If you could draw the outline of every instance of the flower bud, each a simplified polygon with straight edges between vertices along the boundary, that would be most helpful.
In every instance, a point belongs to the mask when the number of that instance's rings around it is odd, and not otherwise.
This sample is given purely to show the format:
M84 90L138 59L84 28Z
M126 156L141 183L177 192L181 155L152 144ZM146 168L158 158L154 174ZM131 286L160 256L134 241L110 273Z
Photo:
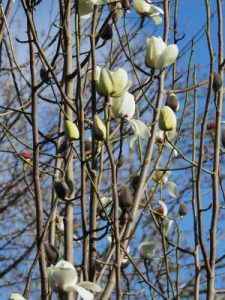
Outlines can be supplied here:
M156 214L155 213L156 217L161 217L161 215L165 217L166 215L167 217L168 210L166 205L163 201L159 201L157 202L161 205L153 210L157 213Z
M125 10L129 10L131 5L130 0L122 0L122 8Z
M125 185L122 188L122 189L119 196L119 204L121 208L122 209L126 209L130 208L133 204L132 194L129 188Z
M173 111L169 106L165 106L161 108L159 119L159 128L162 130L167 131L171 131L175 129L177 121L176 116Z
M140 178L140 175L135 175L132 180L131 184L134 190L136 190L138 186Z
M179 110L179 103L178 99L175 94L169 94L166 101L165 105L168 106L175 112Z
M157 170L154 172L154 174L152 178L156 183L160 183L160 182L164 184L168 181L168 177L170 176L170 171L165 171L167 172L163 171Z
M60 199L64 200L67 195L68 191L68 187L65 181L62 180L62 181L56 179L54 182L54 188L57 195Z
M103 30L100 35L103 40L109 40L111 39L113 35L112 26L111 26L108 24L106 24Z
M222 136L221 139L222 145L225 149L225 128L223 128L222 131Z
M181 217L185 216L187 213L187 208L184 202L182 200L179 204L179 212L178 212Z
M104 141L106 138L106 129L105 125L101 119L96 115L94 116L93 125L93 129L92 127L94 139L96 139L98 141Z
M68 140L73 141L77 139L79 139L79 132L77 127L72 121L68 120L66 120L65 123L65 134Z
M222 86L222 80L220 74L218 72L214 71L213 74L213 88L214 92L218 92Z
M119 158L117 163L117 167L119 168L124 164L125 160L125 158L123 154L121 154Z
M50 84L51 80L50 81L49 73L43 68L41 68L40 73L40 77L44 83L49 84Z
M56 248L52 245L48 243L44 243L46 244L44 245L46 257L49 265L53 264L54 265L56 264L59 258L59 254Z

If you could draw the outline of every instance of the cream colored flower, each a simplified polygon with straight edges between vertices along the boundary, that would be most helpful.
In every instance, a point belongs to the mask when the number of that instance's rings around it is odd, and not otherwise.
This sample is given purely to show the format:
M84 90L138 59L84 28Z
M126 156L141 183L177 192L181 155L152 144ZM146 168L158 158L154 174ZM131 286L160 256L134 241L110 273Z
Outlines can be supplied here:
M151 1L146 2L145 0L134 0L134 7L137 13L141 15L150 17L151 18L155 21L156 25L159 25L162 21L162 17L161 19L160 14L164 14L164 12L161 8L151 4Z
M146 65L151 68L158 69L162 69L174 63L178 55L178 49L177 45L173 44L167 46L164 42L161 37L156 37L152 36L152 37L147 39L147 50L145 60Z
M90 289L95 291L98 292L102 291L102 290L98 285L91 282L82 282L78 283L78 278L76 270L72 264L67 261L63 260L61 260L54 266L49 267L48 270L48 275L50 286L53 292L76 292L85 300L90 300L94 299L94 295L86 289Z
M115 72L111 71L107 68L103 67L100 72L99 79L97 86L97 90L100 95L115 97L120 97L124 95L128 90L130 87L132 82L128 79L128 75L126 71L122 68L118 68Z

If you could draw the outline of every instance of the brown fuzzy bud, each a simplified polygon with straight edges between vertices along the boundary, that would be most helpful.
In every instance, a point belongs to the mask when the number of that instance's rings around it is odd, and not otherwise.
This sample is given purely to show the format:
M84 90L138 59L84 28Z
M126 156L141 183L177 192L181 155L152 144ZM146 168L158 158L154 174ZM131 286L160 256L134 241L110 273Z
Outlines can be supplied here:
M103 40L109 40L111 39L113 35L112 26L108 24L106 24L103 30L100 35Z
M130 208L133 204L132 194L130 190L127 186L124 185L122 188L122 189L119 196L119 204L121 208L121 209L125 209Z
M49 265L53 264L54 265L56 264L59 258L59 254L56 248L52 245L48 243L45 243L44 247L45 249L46 257Z
M178 212L181 217L185 216L187 213L187 208L184 202L182 200L179 204L179 212Z
M122 8L125 10L129 10L131 5L130 0L123 0L122 3Z
M61 181L56 179L54 182L54 188L56 193L59 198L64 200L67 195L68 191L68 187L65 181L61 180Z
M125 160L125 158L123 154L121 155L120 156L117 163L117 167L119 168L124 164Z
M40 73L40 77L44 83L45 82L46 84L50 84L51 81L49 77L49 73L43 68L41 68Z
M179 110L179 103L178 99L175 94L169 94L166 101L165 105L168 106L175 112Z
M138 186L140 178L140 175L135 175L132 180L131 184L134 190L136 190Z
M225 148L225 128L222 129L222 134L221 141L224 148Z
M222 86L222 80L220 74L218 72L214 71L213 76L213 88L214 92L218 92Z

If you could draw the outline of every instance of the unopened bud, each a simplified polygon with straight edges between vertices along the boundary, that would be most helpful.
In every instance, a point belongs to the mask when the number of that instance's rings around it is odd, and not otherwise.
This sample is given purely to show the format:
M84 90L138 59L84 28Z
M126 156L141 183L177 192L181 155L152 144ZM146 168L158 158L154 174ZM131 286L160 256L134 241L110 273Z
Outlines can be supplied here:
M40 77L44 83L45 82L47 84L49 84L51 81L49 75L49 73L43 68L41 68L40 73Z
M218 92L222 86L222 80L220 74L218 72L214 71L213 76L213 88L214 92Z
M174 94L169 94L166 101L165 105L168 106L175 112L179 110L179 102L177 96Z
M177 119L176 121L176 116L173 110L168 106L163 106L160 112L159 121L159 128L162 130L167 131L171 131L175 129L176 127Z
M72 121L68 120L66 120L65 123L65 131L66 137L71 141L75 141L73 140L79 139L79 131L77 127Z
M125 158L123 154L121 155L120 156L117 163L117 167L119 168L124 164L125 160Z
M64 200L67 195L68 191L68 187L65 181L61 181L56 179L54 182L54 188L56 193L59 198Z
M94 116L93 125L93 129L92 127L94 139L96 139L98 141L102 141L106 139L106 129L105 125L101 119L96 115Z
M112 38L113 34L112 27L108 24L106 24L103 30L100 35L103 40L110 40Z
M56 264L59 258L59 254L57 250L53 245L46 243L44 246L47 260L50 266L51 264L55 265Z
M121 208L121 209L125 209L130 208L133 204L132 194L129 188L125 185L122 188L122 189L119 196L119 204Z
M184 202L182 200L179 204L179 212L178 212L181 217L185 216L187 213L187 208Z
M138 186L140 178L140 175L135 175L132 180L132 183L131 184L134 190L136 190Z

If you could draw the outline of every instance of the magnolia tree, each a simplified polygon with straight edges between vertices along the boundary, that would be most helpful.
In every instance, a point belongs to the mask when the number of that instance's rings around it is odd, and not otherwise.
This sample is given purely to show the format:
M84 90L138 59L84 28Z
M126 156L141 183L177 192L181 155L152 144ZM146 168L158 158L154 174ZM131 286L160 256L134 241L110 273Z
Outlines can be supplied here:
M225 140L222 113L224 60L223 55L223 0L181 2L177 0L152 1L138 0L85 0L73 1L7 0L0 4L1 15L0 32L0 77L1 108L0 117L1 193L0 292L1 298L14 300L35 299L148 299L225 299L224 275L224 203L225 199L223 163Z

